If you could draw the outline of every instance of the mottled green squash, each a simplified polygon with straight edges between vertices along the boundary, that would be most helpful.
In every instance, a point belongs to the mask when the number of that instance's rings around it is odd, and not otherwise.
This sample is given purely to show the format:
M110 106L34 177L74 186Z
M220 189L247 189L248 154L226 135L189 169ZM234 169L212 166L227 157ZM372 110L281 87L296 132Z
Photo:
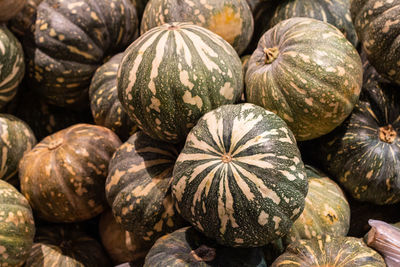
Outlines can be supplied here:
M137 126L129 117L123 109L118 97L117 84L117 73L120 61L121 61L123 54L119 53L111 58L111 59L97 69L92 79L89 90L89 95L90 105L93 117L96 124L109 128L115 132L122 140L126 140L137 130Z
M344 267L387 267L382 257L379 253L367 246L361 238L347 237L334 237L326 236L319 238L314 238L310 240L299 240L289 245L286 250L270 267Z
M160 237L187 224L175 210L170 187L172 179L172 172L178 153L177 149L171 144L152 139L146 135L141 130L130 137L114 154L109 164L109 172L106 183L106 194L108 202L118 223L126 230L135 234L139 242L145 242L151 245Z
M352 45L336 27L324 22L309 18L290 18L279 23L263 35L250 59L245 81L247 101L261 106L275 113L285 120L295 135L297 140L309 140L326 134L342 123L352 110L359 97L362 83L362 68L360 56Z
M64 225L48 225L38 228L30 254L26 262L26 266L35 267L59 266L68 267L107 267L112 266L106 253L99 242L88 235L74 224Z
M273 113L255 105L246 103L235 105L225 105L208 113L203 116L189 134L184 147L178 158L174 168L172 190L179 213L194 226L208 237L216 239L218 243L229 246L246 247L262 246L288 233L293 223L302 212L308 185L303 163L293 135L283 120Z
M31 208L28 202L23 195L19 192L11 185L4 181L0 180L0 266L22 266L29 254L33 241L35 230L34 220Z
M87 102L88 90L92 76L97 68L101 65L106 57L122 51L135 39L138 33L138 24L136 10L132 3L126 0L104 0L100 1L80 0L44 0L37 8L36 18L33 33L25 37L25 45L28 61L28 75L30 86L45 98L51 104L62 106L79 106Z
M224 38L227 42L233 46L239 55L243 52L249 43L253 33L254 25L251 11L246 0L195 0L191 1L173 0L150 0L148 3L144 12L141 24L141 34L155 27L163 25L164 23L179 22L190 22L208 29Z
M16 15L23 7L26 1L27 0L1 0L0 3L0 23L3 22L7 21Z
M159 239L150 250L145 259L144 267L162 267L166 266L185 267L193 266L204 267L220 267L224 266L237 267L266 267L265 261L262 252L260 248L238 248L224 247L207 238L192 227L185 227L167 235Z
M8 25L11 31L18 36L22 37L33 30L33 26L35 22L37 7L43 0L26 0L22 10L15 15L8 23Z
M24 55L22 47L20 43L14 35L8 30L6 26L0 23L0 108L2 108L14 98L17 92L18 86L24 77L25 71Z
M351 0L351 15L358 36L370 62L380 74L391 81L400 85L400 21L399 17L400 11L400 0Z
M202 27L188 23L171 23L151 29L139 38L126 50L118 71L117 83L119 100L127 113L145 133L155 139L175 143L184 141L189 131L203 114L224 104L230 104L238 101L242 93L243 83L242 69L240 58L232 47L218 35Z
M74 222L87 220L100 214L107 205L104 189L105 182L108 171L108 163L116 149L120 146L121 142L114 132L104 127L87 124L76 124L53 134L45 138L35 146L32 150L25 154L20 163L19 174L21 186L21 191L25 196L38 216L48 221L55 222Z

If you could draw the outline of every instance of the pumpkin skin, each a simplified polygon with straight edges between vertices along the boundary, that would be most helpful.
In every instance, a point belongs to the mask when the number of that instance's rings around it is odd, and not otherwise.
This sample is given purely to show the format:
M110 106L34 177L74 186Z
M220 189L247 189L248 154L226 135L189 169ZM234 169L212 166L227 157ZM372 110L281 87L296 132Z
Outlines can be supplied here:
M213 266L252 267L266 267L265 261L260 248L238 248L224 247L217 244L213 241L207 238L192 227L184 227L160 238L150 250L145 259L144 267L154 267L171 266L182 267L195 266L204 267Z
M47 225L44 227L38 227L35 238L35 242L31 250L29 257L26 262L26 266L36 267L49 266L82 267L105 267L112 266L108 258L106 253L98 241L89 236L77 226L73 224L71 225Z
M22 194L10 184L0 179L0 252L0 266L22 266L29 254L33 241L35 232L35 228L33 216L31 208L28 202Z
M184 141L189 131L203 114L224 104L230 104L238 101L242 93L243 83L241 61L234 49L224 40L219 36L206 29L196 25L181 22L166 24L152 29L144 34L128 47L119 66L117 81L119 99L124 109L135 122L141 130L154 139L174 143L178 143Z
M307 17L317 19L333 25L340 30L353 45L357 46L358 41L350 13L350 0L316 0L312 1L304 0L284 0L278 5L270 21L269 28L271 28L283 20L294 17Z
M185 145L176 162L173 173L172 193L175 199L178 212L197 229L210 238L216 239L218 243L229 246L242 247L262 246L288 233L293 223L301 213L304 207L304 201L308 185L302 160L293 135L284 121L274 114L258 106L246 103L235 105L225 105L204 115L188 135Z
M357 51L338 29L331 25L321 21L309 18L291 18L279 23L264 34L260 40L257 48L252 55L249 61L249 65L246 75L246 97L247 101L261 106L275 113L285 120L299 141L313 139L328 133L343 122L346 117L350 114L359 96L362 83L362 66L360 57Z
M102 212L107 205L105 197L104 186L107 175L108 163L113 153L121 144L119 138L110 130L104 127L87 124L76 124L45 138L22 158L19 167L19 174L21 186L21 191L29 201L32 207L37 213L39 217L52 222L72 222L83 221L94 217Z
M27 0L2 0L0 3L0 22L4 22L7 21L16 15L23 7L26 1Z
M119 53L111 58L111 59L97 69L92 79L89 90L89 95L90 105L93 117L96 124L106 127L112 130L123 140L128 139L133 133L137 131L137 127L133 121L129 117L123 109L118 97L117 84L117 75L118 67L124 53Z
M51 104L59 106L79 106L87 102L88 89L94 72L103 62L106 57L122 51L137 37L138 27L137 17L135 8L129 0L108 0L100 1L78 0L45 0L38 5L33 36L26 36L25 41L28 60L28 76L31 86Z
M172 177L172 172L178 153L177 149L171 144L152 139L146 135L141 130L130 137L114 154L109 164L109 172L106 183L106 194L108 202L111 207L117 222L126 230L135 234L139 242L149 243L150 247L158 238L187 224L175 210L170 188Z
M308 188L308 193L305 200L305 206L303 212L294 223L289 234L285 237L287 243L302 239L309 239L326 234L332 236L346 236L350 226L350 207L343 192L337 184L321 172L311 167L306 165L306 172L309 185Z
M385 267L386 265L382 257L374 250L368 247L361 239L352 237L334 237L327 236L320 238L314 238L310 240L300 240L293 243L288 246L285 253L278 257L271 267L323 267L330 266L351 267L355 266L366 267Z
M1 69L0 74L0 108L2 108L14 98L17 92L18 86L22 80L25 72L24 54L20 43L14 35L8 30L6 26L0 24L0 65Z
M16 175L18 171L18 166L20 161L24 154L32 149L36 143L36 139L34 134L29 126L25 122L14 116L9 114L0 114L0 175L0 179L7 181L13 184L16 184L12 181L14 177L19 178Z
M400 55L398 51L400 50L400 20L397 19L400 12L400 0L388 1L362 0L351 0L351 14L354 25L359 38L370 62L380 74L391 81L400 85Z
M223 38L234 47L239 56L245 50L251 39L254 28L254 24L251 11L246 0L196 0L189 2L178 0L150 0L148 3L144 12L141 24L141 34L143 34L152 28L163 25L164 23L177 22L190 22L210 30Z
M16 35L21 37L21 38L27 33L33 30L32 27L34 24L36 15L37 7L43 0L26 0L24 5L23 7L8 23L10 30Z

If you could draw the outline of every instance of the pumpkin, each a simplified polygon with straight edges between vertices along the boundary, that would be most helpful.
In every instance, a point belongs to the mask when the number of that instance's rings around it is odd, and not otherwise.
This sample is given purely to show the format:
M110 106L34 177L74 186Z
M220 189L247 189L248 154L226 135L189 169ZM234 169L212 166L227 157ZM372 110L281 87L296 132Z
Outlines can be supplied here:
M358 40L350 14L350 0L316 0L312 1L304 0L286 0L279 3L270 21L269 28L271 28L283 20L294 17L307 17L317 19L331 24L338 28L354 46L357 46Z
M102 212L107 205L105 197L104 186L107 175L109 161L113 153L121 144L119 138L110 130L104 127L87 124L76 124L53 134L45 138L23 157L20 162L19 171L21 190L39 217L52 222L72 222L83 221L94 217Z
M123 109L118 97L117 84L117 72L119 64L124 54L120 53L111 58L111 59L97 69L92 79L89 89L89 95L90 105L93 117L96 124L109 128L115 132L121 139L126 140L137 130L137 126L132 121Z
M7 21L16 15L23 7L26 1L27 0L2 0L0 3L0 22L4 22Z
M400 201L400 171L398 167L400 159L400 123L398 119L400 115L400 101L399 86L390 83L379 75L371 65L366 62L365 67L363 88L359 103L355 107L352 113L344 124L328 135L318 140L317 152L323 166L356 200L365 201L377 204L392 204Z
M35 228L33 216L31 208L28 202L22 194L10 184L0 179L0 266L22 266L29 254L32 245L35 232Z
M111 258L114 264L119 264L130 261L136 261L141 259L145 257L147 253L148 249L142 243L138 242L138 239L135 234L124 230L116 221L113 216L111 209L102 213L99 223L99 232L101 239L103 245L108 254Z
M182 22L166 24L152 29L133 42L125 52L118 71L117 82L119 99L123 107L128 114L143 131L152 138L173 143L178 143L184 141L189 131L203 114L224 104L230 104L238 101L242 93L243 83L241 61L234 49L219 36L200 26Z
M207 238L192 227L184 227L160 238L150 250L145 259L144 267L151 267L174 266L178 267L189 266L200 266L205 267L210 266L221 266L266 267L261 248L238 248L224 247L217 244L213 241Z
M100 1L78 0L45 0L37 6L36 18L33 33L25 37L25 41L28 61L28 76L31 87L46 99L48 103L60 106L71 106L78 107L87 101L88 90L92 76L97 68L101 65L106 57L122 51L136 38L138 25L136 11L132 3L126 0L106 0Z
M358 36L370 62L382 76L391 81L400 85L400 22L399 18L400 8L400 0L385 1L367 0L351 0L351 15Z
M8 30L6 26L0 24L0 91L0 108L2 108L14 98L17 92L18 86L22 80L25 72L24 56L21 44L13 34Z
M36 139L34 134L29 126L25 122L14 116L9 114L0 114L0 175L0 179L7 181L15 185L14 178L18 178L17 174L19 162L25 153L31 150L36 143Z
M106 253L99 242L89 236L77 226L73 224L68 225L47 225L42 227L38 227L34 242L28 258L26 262L26 266L34 267L51 266L63 266L86 267L107 267L112 266L108 258Z
M250 59L245 81L246 85L246 97L247 101L263 107L275 113L285 120L295 135L297 140L309 140L326 134L342 123L345 118L349 115L358 99L362 83L362 66L360 57L357 51L338 29L327 23L309 18L290 18L279 23L263 35Z
M236 52L240 55L245 49L249 43L253 33L254 25L251 11L246 0L196 0L188 2L177 0L150 0L148 3L144 12L141 24L141 35L152 28L171 22L190 22L208 29L222 37L235 48Z
M32 27L35 22L36 12L37 6L44 0L26 0L24 5L22 9L8 22L10 29L15 35L23 37L25 34L33 30Z
M300 215L303 209L308 185L303 163L293 135L284 121L274 114L256 105L246 103L235 105L225 105L204 115L188 135L185 145L174 165L172 191L179 213L197 229L210 238L216 239L218 243L229 246L244 247L262 246L288 233L293 223Z
M382 257L374 250L368 247L360 238L350 237L333 237L329 236L314 238L310 240L299 240L289 245L284 253L275 260L271 267L324 267L328 266L333 267L351 267L355 266L370 267L385 267L386 265Z
M171 144L152 139L140 131L130 137L114 154L109 164L109 173L106 182L106 194L108 202L111 207L117 222L126 230L133 233L137 236L138 242L150 243L150 247L160 237L185 225L184 221L175 210L170 187L172 179L172 172L178 153L177 149Z

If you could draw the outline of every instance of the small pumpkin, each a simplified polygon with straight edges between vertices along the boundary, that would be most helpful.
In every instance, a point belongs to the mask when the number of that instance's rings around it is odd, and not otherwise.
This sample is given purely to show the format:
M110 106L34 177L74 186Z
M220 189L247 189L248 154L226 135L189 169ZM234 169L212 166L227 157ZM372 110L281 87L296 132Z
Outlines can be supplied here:
M114 132L104 127L87 124L76 124L46 137L22 158L19 167L19 174L21 186L21 191L29 201L32 207L37 213L39 217L52 222L72 222L83 221L94 217L102 212L107 205L105 197L104 187L108 169L108 163L115 150L120 146L121 142Z
M7 21L16 15L23 7L26 1L27 0L2 0L0 3L0 22L4 22Z

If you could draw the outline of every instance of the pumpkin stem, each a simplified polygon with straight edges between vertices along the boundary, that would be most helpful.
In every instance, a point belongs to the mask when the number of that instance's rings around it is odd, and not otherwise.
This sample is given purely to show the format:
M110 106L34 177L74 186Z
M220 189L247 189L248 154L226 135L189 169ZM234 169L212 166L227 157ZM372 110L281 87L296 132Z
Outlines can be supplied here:
M171 24L172 25L168 26L168 30L172 30L179 29L179 26L178 26Z
M395 130L391 124L390 124L386 126L384 126L379 128L379 139L384 142L389 143L389 144L394 142L394 141L397 136L397 134Z
M48 144L48 149L51 150L55 149L60 146L63 142L63 139L56 139L52 141Z
M216 252L215 248L212 248L205 245L202 245L196 249L191 251L191 255L195 260L197 262L207 262L212 261L214 260L216 256Z
M221 157L223 162L226 163L228 163L232 161L232 155L231 157L230 153L226 154L225 154Z
M279 50L278 47L274 47L270 48L264 48L264 52L266 55L265 64L270 64L277 58L279 54Z

